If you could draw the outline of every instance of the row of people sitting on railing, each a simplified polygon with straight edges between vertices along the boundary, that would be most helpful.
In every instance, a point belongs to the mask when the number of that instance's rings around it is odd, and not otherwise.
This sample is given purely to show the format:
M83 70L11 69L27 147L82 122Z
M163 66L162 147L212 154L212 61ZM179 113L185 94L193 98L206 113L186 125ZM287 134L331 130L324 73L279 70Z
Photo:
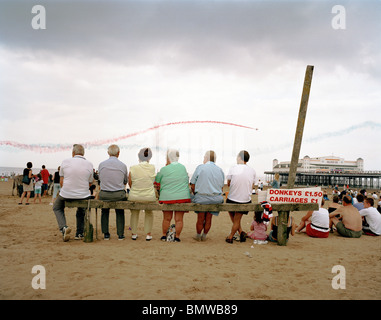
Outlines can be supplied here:
M155 187L159 195L159 203L187 203L216 204L224 202L223 193L225 175L222 169L215 164L216 156L214 151L206 152L203 163L197 167L190 181L185 166L178 162L179 158L179 150L169 149L166 155L167 164L155 175L155 166L149 163L153 153L150 148L142 148L138 154L139 164L130 167L129 171L124 163L118 159L121 149L116 145L110 145L108 149L109 158L99 164L100 191L98 195L99 200L112 201L127 201L126 187L127 183L131 187L127 200L132 201L157 202ZM89 186L93 181L93 164L84 158L84 146L75 143L72 150L72 157L64 160L60 167L61 190L53 206L59 228L62 232L64 241L69 240L71 230L67 225L64 211L65 201L75 199L86 199L90 198ZM247 164L251 155L246 151L240 151L237 157L237 164L232 167L226 177L229 190L226 202L236 204L250 203L253 188L256 178L256 171ZM184 211L163 211L162 232L161 240L166 240L166 235L173 217L175 222L176 236L174 240L180 243L180 237L183 226ZM197 219L195 240L205 240L211 227L212 219L219 212L198 212ZM233 238L237 232L242 242L247 238L241 227L242 215L249 212L229 212L232 223L231 232L225 240L229 243L233 243ZM116 224L118 239L124 240L125 218L124 209L116 209ZM83 238L85 209L78 207L76 215L77 228L75 239ZM102 208L101 221L101 228L105 240L110 239L109 226L109 209ZM145 209L145 216L144 229L147 241L152 240L153 212ZM133 240L137 239L137 228L140 210L131 210L130 226Z

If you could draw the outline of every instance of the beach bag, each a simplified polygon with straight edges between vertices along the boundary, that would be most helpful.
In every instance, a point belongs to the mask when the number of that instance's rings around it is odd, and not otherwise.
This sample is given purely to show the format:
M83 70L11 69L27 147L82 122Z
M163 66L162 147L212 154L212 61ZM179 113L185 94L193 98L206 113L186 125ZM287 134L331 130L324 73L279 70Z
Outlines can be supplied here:
M166 234L166 241L170 242L174 242L175 240L176 235L175 224L172 224L168 229L168 230Z
M31 181L31 179L26 175L24 175L22 181L22 183L29 185Z

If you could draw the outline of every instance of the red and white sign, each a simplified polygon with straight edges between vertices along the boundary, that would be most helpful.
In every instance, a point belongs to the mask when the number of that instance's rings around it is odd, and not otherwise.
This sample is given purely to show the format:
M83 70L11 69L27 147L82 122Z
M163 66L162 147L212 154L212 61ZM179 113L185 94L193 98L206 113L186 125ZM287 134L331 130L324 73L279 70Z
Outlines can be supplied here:
M267 192L266 200L272 204L293 203L316 203L320 206L323 195L320 187L318 188L291 189L268 189Z

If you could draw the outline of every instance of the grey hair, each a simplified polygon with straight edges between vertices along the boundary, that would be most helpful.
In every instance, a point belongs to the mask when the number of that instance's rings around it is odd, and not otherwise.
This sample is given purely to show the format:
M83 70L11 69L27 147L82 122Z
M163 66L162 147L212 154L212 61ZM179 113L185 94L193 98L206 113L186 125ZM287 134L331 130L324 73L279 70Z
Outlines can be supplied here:
M210 150L206 152L204 157L209 161L214 162L216 161L216 155L214 151Z
M114 145L110 145L108 148L108 154L111 156L117 156L120 151L120 149L117 145L113 144Z
M179 151L175 149L169 149L167 152L167 156L168 160L172 163L173 162L177 162L179 158Z
M149 161L152 157L152 152L150 148L143 148L139 151L138 156L139 160L142 161Z
M83 146L79 144L74 144L73 147L72 151L74 154L75 155L79 155L84 156L85 152L85 150Z

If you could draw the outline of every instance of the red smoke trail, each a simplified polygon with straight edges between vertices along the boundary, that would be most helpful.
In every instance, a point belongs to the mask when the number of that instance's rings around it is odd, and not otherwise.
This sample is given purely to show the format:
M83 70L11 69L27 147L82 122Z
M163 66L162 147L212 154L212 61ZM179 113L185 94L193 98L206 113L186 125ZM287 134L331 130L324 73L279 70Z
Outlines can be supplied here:
M94 147L112 143L139 135L163 127L175 125L196 124L204 123L211 124L218 124L227 125L254 130L258 130L258 128L254 128L237 124L227 122L206 120L207 121L194 120L196 121L184 121L172 122L155 126L139 131L125 135L109 139L101 140L97 140L92 142L88 142L82 143L85 147ZM10 141L0 141L0 146L3 145L10 146L15 148L38 152L41 153L50 153L68 150L72 148L71 144L40 145L34 144L24 144L16 142Z

